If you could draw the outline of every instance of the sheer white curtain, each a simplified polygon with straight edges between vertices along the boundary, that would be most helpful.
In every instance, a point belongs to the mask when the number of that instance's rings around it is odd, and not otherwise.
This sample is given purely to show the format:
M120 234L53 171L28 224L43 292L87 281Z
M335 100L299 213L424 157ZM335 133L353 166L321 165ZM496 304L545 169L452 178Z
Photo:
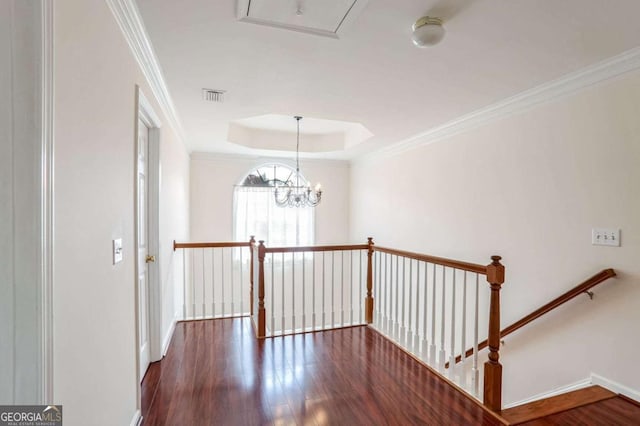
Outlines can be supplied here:
M256 240L265 240L265 244L272 247L281 246L312 245L314 241L314 208L310 207L278 207L274 200L273 187L236 186L234 190L234 241L248 241L251 235L255 236Z

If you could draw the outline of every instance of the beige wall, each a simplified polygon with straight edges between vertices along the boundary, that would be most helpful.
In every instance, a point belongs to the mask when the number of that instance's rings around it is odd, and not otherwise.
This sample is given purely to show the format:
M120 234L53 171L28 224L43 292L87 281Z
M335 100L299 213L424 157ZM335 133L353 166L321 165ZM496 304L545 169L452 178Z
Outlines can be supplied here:
M502 358L505 368L504 401L508 403L584 379L593 372L638 391L640 387L640 369L636 367L640 343L637 327L640 322L640 101L640 73L636 73L592 87L580 93L486 125L463 134L384 159L352 164L351 236L373 235L380 244L488 264L490 254L503 255L508 277L503 289L503 326L515 321L603 268L614 267L620 277L595 289L595 298L580 297L507 339ZM622 229L622 248L591 246L591 227L618 227Z
M233 236L233 188L253 168L268 162L282 162L286 164L296 165L289 160L263 159L253 157L225 156L210 154L193 154L191 162L191 238L195 241L231 241ZM341 161L301 160L301 170L305 177L313 184L320 182L323 188L322 202L316 207L315 244L343 243L349 241L348 221L349 217L349 163Z
M152 94L111 12L103 0L61 0L55 2L55 172L54 383L55 403L64 405L65 424L122 425L130 423L135 413L138 387L136 371L134 244L135 85L140 85L147 98L152 100ZM161 130L160 264L163 293L163 337L171 320L176 301L172 299L174 268L170 241L188 237L188 154L169 126L167 118L160 115L164 125ZM122 237L124 245L124 262L112 266L111 241ZM159 106L154 104L155 112L161 113Z

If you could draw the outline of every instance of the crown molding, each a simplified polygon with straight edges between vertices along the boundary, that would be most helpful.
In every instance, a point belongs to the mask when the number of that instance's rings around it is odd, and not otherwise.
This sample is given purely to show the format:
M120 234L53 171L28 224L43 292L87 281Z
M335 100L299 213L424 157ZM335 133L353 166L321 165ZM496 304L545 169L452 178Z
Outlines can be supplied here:
M105 0L112 12L132 52L149 84L151 89L171 127L183 144L187 148L184 130L175 108L160 66L136 4L134 0Z
M355 163L372 161L378 159L399 154L418 147L427 145L473 129L494 121L529 110L538 105L566 97L589 87L632 71L640 69L640 48L634 48L623 53L535 87L472 112L386 147L380 149L354 160Z

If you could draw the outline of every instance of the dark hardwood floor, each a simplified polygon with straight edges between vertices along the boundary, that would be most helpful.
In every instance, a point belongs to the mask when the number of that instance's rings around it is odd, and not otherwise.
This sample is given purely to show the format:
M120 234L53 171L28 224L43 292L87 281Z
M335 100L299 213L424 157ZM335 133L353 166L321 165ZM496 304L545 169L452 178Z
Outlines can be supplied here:
M142 410L145 426L160 425L261 425L265 424L334 425L489 425L500 424L493 417L380 335L366 327L360 327L276 338L256 341L248 318L178 323L168 354L162 361L151 365L142 384Z
M521 425L534 426L545 426L549 425L566 426L579 426L583 425L598 426L636 426L640 425L640 406L627 400L619 396L600 401L551 415L539 419L524 423Z

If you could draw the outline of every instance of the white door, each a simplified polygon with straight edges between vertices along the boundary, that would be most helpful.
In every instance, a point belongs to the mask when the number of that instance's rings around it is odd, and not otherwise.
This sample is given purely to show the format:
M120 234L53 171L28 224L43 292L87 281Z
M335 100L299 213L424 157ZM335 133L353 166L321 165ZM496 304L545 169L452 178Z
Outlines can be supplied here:
M149 240L148 230L149 226L148 169L149 133L149 129L142 120L138 120L137 184L137 215L138 231L137 235L138 283L138 293L139 331L138 329L140 361L139 365L141 382L150 362L149 321L149 285L148 262L153 261L148 252Z

